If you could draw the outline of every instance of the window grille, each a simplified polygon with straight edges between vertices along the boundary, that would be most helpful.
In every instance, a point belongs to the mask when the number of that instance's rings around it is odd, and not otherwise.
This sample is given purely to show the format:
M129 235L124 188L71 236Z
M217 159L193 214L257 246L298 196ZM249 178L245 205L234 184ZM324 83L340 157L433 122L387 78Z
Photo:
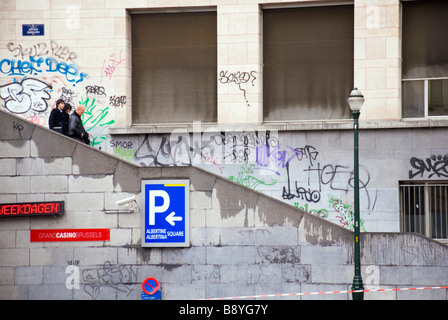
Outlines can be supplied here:
M434 239L448 239L448 183L434 183L430 182L418 183L407 183L400 183L399 189L400 197L400 206L401 228L401 232L415 232Z

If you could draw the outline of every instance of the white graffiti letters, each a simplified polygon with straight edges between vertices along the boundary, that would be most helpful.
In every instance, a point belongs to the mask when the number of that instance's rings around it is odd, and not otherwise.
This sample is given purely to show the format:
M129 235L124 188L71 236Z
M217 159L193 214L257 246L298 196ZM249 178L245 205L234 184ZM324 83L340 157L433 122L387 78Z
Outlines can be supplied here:
M30 109L41 113L47 109L47 100L50 99L50 94L46 91L50 89L47 83L36 79L28 78L24 78L21 83L16 82L10 83L4 86L0 86L0 98L4 100L6 109L13 113L19 114L28 112Z

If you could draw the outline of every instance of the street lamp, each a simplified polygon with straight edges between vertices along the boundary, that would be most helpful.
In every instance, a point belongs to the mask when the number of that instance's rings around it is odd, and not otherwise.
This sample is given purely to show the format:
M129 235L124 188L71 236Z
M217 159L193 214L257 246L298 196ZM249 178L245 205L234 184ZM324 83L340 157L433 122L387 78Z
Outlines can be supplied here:
M354 276L351 290L364 290L361 273L360 250L360 222L359 189L359 161L358 138L358 120L360 115L360 111L365 99L361 92L355 87L351 92L348 101L354 120L354 266ZM353 300L363 300L364 294L363 292L353 292L352 294Z

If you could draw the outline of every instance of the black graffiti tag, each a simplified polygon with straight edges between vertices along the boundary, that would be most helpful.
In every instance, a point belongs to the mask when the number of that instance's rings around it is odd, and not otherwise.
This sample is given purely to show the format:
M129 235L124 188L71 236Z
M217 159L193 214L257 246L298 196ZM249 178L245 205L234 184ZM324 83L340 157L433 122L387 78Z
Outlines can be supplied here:
M249 105L249 103L246 94L246 89L243 88L242 85L251 82L251 85L254 86L254 81L257 79L255 75L257 71L243 72L239 71L234 73L230 73L227 69L226 71L221 71L219 75L219 79L220 83L225 84L234 83L238 85L240 91L242 91L247 104Z
M414 157L410 158L410 163L413 168L417 170L415 173L413 170L409 170L409 178L412 179L419 174L421 178L425 172L431 173L428 177L429 179L435 175L438 177L448 177L448 154L443 155L445 156L439 155L437 156L433 155L425 160Z

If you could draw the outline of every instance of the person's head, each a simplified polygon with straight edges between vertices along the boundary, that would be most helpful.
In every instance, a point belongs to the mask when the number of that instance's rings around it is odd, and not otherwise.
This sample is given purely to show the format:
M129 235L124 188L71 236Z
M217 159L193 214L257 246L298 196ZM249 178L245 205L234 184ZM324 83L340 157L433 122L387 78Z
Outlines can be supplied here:
M83 114L86 108L84 106L80 105L76 107L75 111L80 117Z
M57 99L56 106L62 110L63 110L63 109L65 105L65 103L63 99L59 99L58 101Z
M71 105L67 103L67 105L66 103L63 109L64 112L68 114L72 110L72 106Z

